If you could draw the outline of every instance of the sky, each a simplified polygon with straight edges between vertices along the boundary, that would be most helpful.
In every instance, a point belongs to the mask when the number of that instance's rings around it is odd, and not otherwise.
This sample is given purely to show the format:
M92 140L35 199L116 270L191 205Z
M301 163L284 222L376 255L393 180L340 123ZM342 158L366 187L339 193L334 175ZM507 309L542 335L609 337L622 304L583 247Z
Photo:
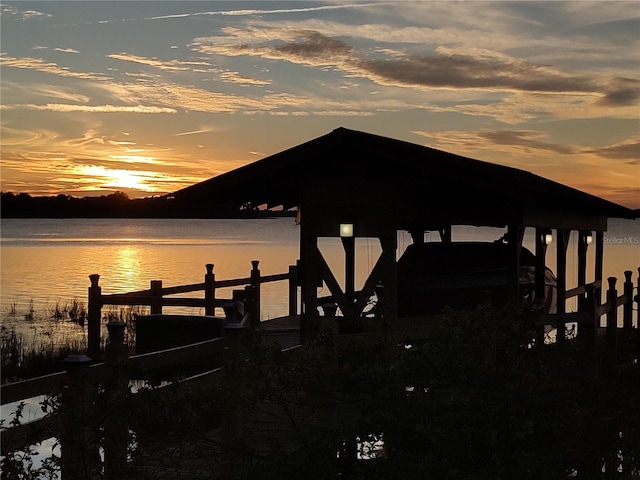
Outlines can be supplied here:
M520 168L632 208L640 208L640 3L611 1L555 2L417 2L124 1L91 1L1 2L0 66L1 190L39 195L99 196L122 190L133 198L170 193L343 127L391 137L490 162Z

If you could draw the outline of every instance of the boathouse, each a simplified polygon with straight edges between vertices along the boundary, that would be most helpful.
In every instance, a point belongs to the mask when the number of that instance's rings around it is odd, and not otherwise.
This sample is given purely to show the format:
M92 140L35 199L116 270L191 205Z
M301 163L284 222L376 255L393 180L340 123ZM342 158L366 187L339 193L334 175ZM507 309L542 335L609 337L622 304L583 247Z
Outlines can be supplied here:
M451 242L451 228L456 225L501 227L506 229L506 243L509 247L508 284L514 299L518 294L522 241L525 228L534 228L536 233L535 261L536 267L535 289L539 299L544 296L546 247L551 237L557 244L557 313L564 314L567 289L567 248L571 232L578 232L578 258L577 293L584 296L587 274L587 247L595 248L594 277L597 299L601 296L603 269L603 244L608 218L634 218L634 212L625 207L519 169L493 164L398 140L339 127L328 134L172 194L171 201L185 205L198 205L198 211L224 203L239 208L297 208L300 227L300 267L298 278L301 289L301 338L312 338L321 320L317 287L321 281L329 289L332 299L346 318L354 318L361 315L376 287L383 286L385 315L391 322L398 317L397 232L409 231L415 244L424 242L425 232L438 232L442 242ZM381 254L360 291L355 290L355 238L379 239ZM340 237L344 248L345 276L343 289L318 248L318 238Z

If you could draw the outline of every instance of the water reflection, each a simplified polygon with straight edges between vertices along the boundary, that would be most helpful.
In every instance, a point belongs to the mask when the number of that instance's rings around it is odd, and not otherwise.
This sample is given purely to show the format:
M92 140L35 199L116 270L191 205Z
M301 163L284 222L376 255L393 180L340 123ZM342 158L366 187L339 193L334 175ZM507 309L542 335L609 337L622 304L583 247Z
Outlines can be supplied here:
M115 256L115 261L114 270L120 282L117 288L126 291L134 289L140 283L141 269L141 265L140 261L141 253L139 248L130 246L117 249Z

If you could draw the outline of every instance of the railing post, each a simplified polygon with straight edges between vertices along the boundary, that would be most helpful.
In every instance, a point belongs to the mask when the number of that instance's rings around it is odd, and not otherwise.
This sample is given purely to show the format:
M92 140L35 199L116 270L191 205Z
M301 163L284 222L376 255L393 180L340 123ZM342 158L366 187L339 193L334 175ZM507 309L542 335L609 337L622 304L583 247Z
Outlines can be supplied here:
M98 360L100 355L101 320L101 310L102 306L101 289L99 282L100 275L93 274L89 276L91 284L88 290L88 303L87 344L87 353L90 358Z
M207 272L204 279L205 287L205 315L211 316L215 315L215 275L213 272L214 264L206 264L206 268Z
M586 287L586 296L583 302L581 311L583 315L581 323L578 328L579 336L587 339L589 344L595 354L595 350L597 335L597 331L599 324L599 318L597 318L597 310L599 305L599 301L595 294L597 290L594 284L588 284Z
M625 333L630 333L633 327L633 321L632 317L633 311L633 290L634 288L632 280L632 271L628 270L624 272L625 280L623 289L626 300L623 306L623 329Z
M249 324L253 327L257 326L260 322L258 317L256 316L259 309L256 306L256 293L255 288L251 285L247 285L245 288L245 300L244 298L245 305L244 310L246 315L249 311Z
M223 466L225 478L238 473L235 469L239 461L237 445L241 438L242 421L241 416L242 410L238 404L239 398L237 392L241 381L238 370L242 356L242 338L244 326L239 323L230 323L224 326L224 333L227 344L226 351L225 374L228 384L228 397L224 403L224 407L221 423L221 436L224 455L224 462Z
M127 467L127 449L129 437L127 423L123 417L126 407L125 403L128 392L128 375L124 367L128 356L128 347L125 343L125 332L126 324L122 322L109 322L107 326L109 337L109 342L106 348L106 361L111 365L111 375L105 382L105 392L108 398L108 410L105 414L104 429L104 479L109 480L115 480L125 478Z
M150 314L162 314L162 280L152 280L150 283L150 287L151 295L153 298L152 304L150 306Z
M297 286L298 282L297 275L297 266L292 264L289 268L288 276L289 282L289 316L297 316Z
M98 467L96 459L99 459L96 438L90 435L89 423L91 418L90 403L91 405L90 388L91 384L87 380L88 372L86 367L93 361L90 357L83 355L70 355L63 362L68 373L69 384L63 388L61 408L63 426L60 437L61 453L61 475L66 480L82 480L93 477L97 473Z
M258 267L260 261L256 260L251 261L252 265L251 278L251 284L254 288L254 310L251 311L252 322L254 326L260 324L261 297L260 291L261 289L261 284L260 271Z
M617 310L616 301L617 303L616 277L609 277L608 279L609 287L607 291L606 338L607 361L611 364L615 363L616 347L617 323Z

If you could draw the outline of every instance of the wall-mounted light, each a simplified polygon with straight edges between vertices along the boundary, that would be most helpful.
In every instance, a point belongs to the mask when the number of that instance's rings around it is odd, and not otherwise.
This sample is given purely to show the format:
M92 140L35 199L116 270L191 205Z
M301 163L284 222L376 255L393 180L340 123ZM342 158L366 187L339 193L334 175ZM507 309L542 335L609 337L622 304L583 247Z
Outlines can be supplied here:
M593 240L593 236L592 236L591 232L588 232L585 237L586 244L589 245L591 244Z
M544 244L548 246L549 245L552 243L553 237L551 233L548 233L544 234Z
M339 233L340 233L340 237L353 237L354 231L353 227L354 227L352 223L341 223Z

